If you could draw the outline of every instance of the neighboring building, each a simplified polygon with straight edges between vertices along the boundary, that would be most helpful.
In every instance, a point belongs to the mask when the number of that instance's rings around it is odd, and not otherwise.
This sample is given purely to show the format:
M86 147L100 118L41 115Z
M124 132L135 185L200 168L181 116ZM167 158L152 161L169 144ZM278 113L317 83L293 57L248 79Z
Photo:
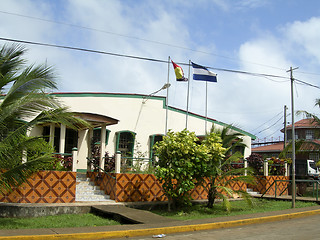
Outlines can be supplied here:
M256 147L252 147L251 151L252 153L256 153L262 155L264 159L267 158L276 157L276 159L283 150L284 148L284 142L280 142L282 141L275 143L262 146Z
M296 159L304 160L309 159L317 161L319 160L320 142L320 125L315 121L311 118L306 118L308 119L303 119L295 123L295 139L298 143L298 151L296 154ZM252 148L252 153L257 153L263 155L264 158L273 157L278 157L281 152L283 151L284 147L284 142L278 142L278 143ZM289 143L292 139L292 124L287 127L287 137ZM303 143L299 143L299 140L304 140ZM284 128L280 131L284 133Z
M186 111L172 107L166 105L166 97L151 96L136 94L98 93L54 93L58 100L78 116L94 124L95 128L93 130L85 129L77 131L53 124L38 126L31 131L31 135L37 135L50 136L58 153L70 153L73 147L77 147L77 163L74 170L81 171L86 171L87 167L87 157L90 157L92 147L92 143L99 143L103 142L101 149L102 154L106 151L111 155L119 151L125 156L132 157L143 156L147 158L153 158L153 147L156 142L161 140L166 133L166 129L171 129L176 132L185 129L186 125ZM201 138L205 135L205 127L206 117L190 113L188 115L188 130L193 131ZM248 157L251 153L251 139L255 139L255 136L238 128L233 127L233 131L244 133L243 141L248 147L243 151L244 157ZM227 126L227 124L208 118L207 121L207 130L210 130L213 124L217 127Z

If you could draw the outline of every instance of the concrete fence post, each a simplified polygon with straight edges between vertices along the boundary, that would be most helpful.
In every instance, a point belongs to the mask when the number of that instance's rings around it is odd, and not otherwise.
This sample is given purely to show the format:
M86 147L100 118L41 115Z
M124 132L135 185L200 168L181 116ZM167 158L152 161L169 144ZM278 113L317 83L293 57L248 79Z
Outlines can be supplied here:
M268 161L266 158L264 161L264 176L268 176Z
M75 146L73 149L72 147L72 171L75 172L77 171L77 166L78 160L77 156L78 154L78 150Z
M121 165L121 152L119 151L117 151L115 155L115 173L120 173Z
M244 176L247 176L247 173L248 163L247 159L244 159L244 167L245 171L244 172Z
M285 172L285 176L289 176L288 168L288 164L286 160L284 164Z

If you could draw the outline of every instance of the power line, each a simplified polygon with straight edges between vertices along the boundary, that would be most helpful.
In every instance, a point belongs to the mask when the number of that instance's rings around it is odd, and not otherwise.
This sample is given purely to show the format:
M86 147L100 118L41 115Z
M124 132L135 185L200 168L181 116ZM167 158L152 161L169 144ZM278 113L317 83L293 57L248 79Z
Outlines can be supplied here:
M228 57L220 55L214 53L210 53L189 48L180 45L176 45L168 43L165 43L148 39L132 36L127 35L113 32L94 28L63 22L59 21L55 21L32 16L9 12L0 10L0 13L15 16L32 19L36 20L41 21L58 24L87 30L99 32L107 34L114 35L122 37L129 38L141 41L149 42L153 43L167 46L191 51L219 57L224 58L235 61L239 61L246 62L252 64L281 70L285 70L285 69L268 65L257 63L256 63L249 61L240 60L230 57ZM300 72L299 70L299 73L313 75L320 75L320 73Z
M271 121L275 118L279 116L281 113L282 115L282 111L280 112L273 117L269 120L259 126L252 130L250 131L252 132L258 129L267 123Z
M261 134L260 133L265 131L276 125L283 117L281 116L275 123L268 127L253 135Z
M99 54L109 55L113 56L130 58L135 59L149 61L158 62L168 64L168 60L162 60L153 58L149 58L137 56L122 54L115 53L103 51L94 50L90 49L74 47L60 45L54 44L43 43L31 41L21 40L8 38L4 38L0 37L0 40L28 44L42 46L60 48L71 50L74 50L87 52ZM255 73L244 71L227 69L219 68L208 67L206 68L213 69L219 71L223 71L227 72L243 74L254 76L263 77L268 77L281 78L288 79L288 77L266 74L259 73ZM177 62L177 64L188 66L189 66L189 63L187 63Z
M110 55L120 57L132 58L135 59L149 61L165 63L167 64L169 62L166 60L162 60L151 58L142 57L130 55L120 54L102 51L95 50L82 48L66 46L53 44L44 43L29 41L13 39L5 38L1 38L0 36L0 40L8 41L34 45L45 46L50 47L61 48L65 49L81 51L99 54Z
M268 138L269 138L269 137L274 135L276 133L280 131L283 127L281 127L279 128L271 134L265 137Z
M275 80L265 76L263 77L271 81L279 83L289 82L291 80L287 79L289 80L279 81Z
M320 89L320 87L306 82L295 78L296 79L294 79L297 83L306 85L312 87Z
M319 77L320 73L313 73L307 72L297 71L297 73L303 74L314 75L318 75Z
M132 36L127 35L113 32L99 29L82 26L79 25L62 22L45 19L36 17L30 16L14 13L12 13L4 11L0 11L0 13L27 18L46 22L64 25L77 28L93 31L99 32L112 35L128 38L152 43L171 47L178 48L191 51L219 57L224 58L235 61L239 61L238 60L233 58L220 55L214 53L210 53L189 48L168 43L165 43L148 39ZM252 63L250 64L255 64L263 66L273 68L277 68L275 67L269 66L261 64L256 63ZM285 69L280 69L283 70Z
M4 38L0 37L0 40L14 42L34 45L59 48L65 49L81 51L99 54L109 55L113 56L131 58L140 60L158 62L168 64L168 60L163 60L152 58L143 57L123 54L114 53L110 52L94 50L90 49L75 47L53 44L43 43L31 41L21 40L16 39ZM286 79L288 79L288 77L281 76L277 75L258 73L256 73L245 71L236 70L220 68L209 67L207 66L208 69L212 69L217 71L221 71L242 74L249 75L259 77L263 77L268 79L268 77ZM306 82L301 80L296 79L299 83L303 84L320 89L320 87ZM176 62L179 64L185 66L189 66L189 63Z
M112 35L128 38L152 43L157 44L163 45L171 47L178 48L191 51L205 54L227 59L234 61L240 61L240 60L230 57L228 57L220 55L214 53L210 53L189 48L168 43L165 43L148 39L141 38L113 32L99 29L82 26L63 22L50 20L37 17L29 16L0 10L0 13L16 16L21 17L47 22L52 23L64 25L77 28L93 31L99 32ZM285 71L286 69L281 68L253 62L241 60L241 62L244 62L256 65L265 67L272 68Z

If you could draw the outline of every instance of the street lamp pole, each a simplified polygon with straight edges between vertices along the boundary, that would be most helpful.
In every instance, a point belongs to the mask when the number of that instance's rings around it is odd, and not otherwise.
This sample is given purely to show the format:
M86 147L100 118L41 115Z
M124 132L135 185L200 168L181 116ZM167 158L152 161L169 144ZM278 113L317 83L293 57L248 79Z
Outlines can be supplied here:
M147 103L146 102L149 98L149 97L153 96L159 92L166 89L170 87L172 85L169 83L167 83L163 85L162 88L161 88L158 90L144 97L143 98L143 103Z

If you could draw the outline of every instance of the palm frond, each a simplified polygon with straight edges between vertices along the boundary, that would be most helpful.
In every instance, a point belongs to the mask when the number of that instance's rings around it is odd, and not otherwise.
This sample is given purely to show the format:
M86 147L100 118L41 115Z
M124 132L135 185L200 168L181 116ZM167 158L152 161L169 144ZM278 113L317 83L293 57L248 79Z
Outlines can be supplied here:
M67 108L60 107L60 108L51 109L46 111L42 111L38 116L31 121L30 121L29 125L33 126L34 125L39 124L52 123L56 123L63 124L69 127L74 129L85 128L90 128L91 126L89 123L79 118L73 116L76 114L72 112L69 112Z
M87 122L75 117L64 108L62 108L57 100L51 95L44 92L56 89L55 75L52 69L43 65L37 66L33 65L24 67L25 61L22 59L25 49L19 45L13 45L9 46L5 45L0 49L0 91L5 94L1 100L0 105L0 168L6 170L0 173L0 192L10 191L14 187L19 185L35 172L43 168L52 161L53 147L42 138L38 137L27 137L27 131L38 124L50 123L63 124L73 128L91 127ZM27 155L27 162L22 163L22 159Z
M235 190L234 193L236 193L240 195L240 197L244 199L248 205L248 206L253 207L254 207L254 203L253 198L248 192L241 190Z
M252 176L248 175L247 176L241 175L231 175L235 177L233 177L227 180L224 180L224 185L227 186L235 182L240 181L245 183L254 184L256 183L256 179ZM229 176L231 176L230 174Z
M13 78L18 70L22 67L25 62L21 57L26 52L25 48L20 45L16 44L10 45L11 46L4 44L6 45L3 45L0 51L0 86L1 92L4 86L5 86L13 80ZM10 76L11 77L6 77L6 76Z
M58 103L49 95L45 94L31 94L31 93L19 98L8 104L8 101L0 105L1 112L0 113L0 121L4 121L8 122L8 120L13 119L24 119L29 120L35 116L43 110L58 107Z
M279 155L279 158L284 159L285 159L288 154L288 153L292 153L292 141L290 141L285 147ZM306 140L302 139L299 139L295 140L295 152L296 154L300 152L302 151L300 150L303 144L309 142Z

